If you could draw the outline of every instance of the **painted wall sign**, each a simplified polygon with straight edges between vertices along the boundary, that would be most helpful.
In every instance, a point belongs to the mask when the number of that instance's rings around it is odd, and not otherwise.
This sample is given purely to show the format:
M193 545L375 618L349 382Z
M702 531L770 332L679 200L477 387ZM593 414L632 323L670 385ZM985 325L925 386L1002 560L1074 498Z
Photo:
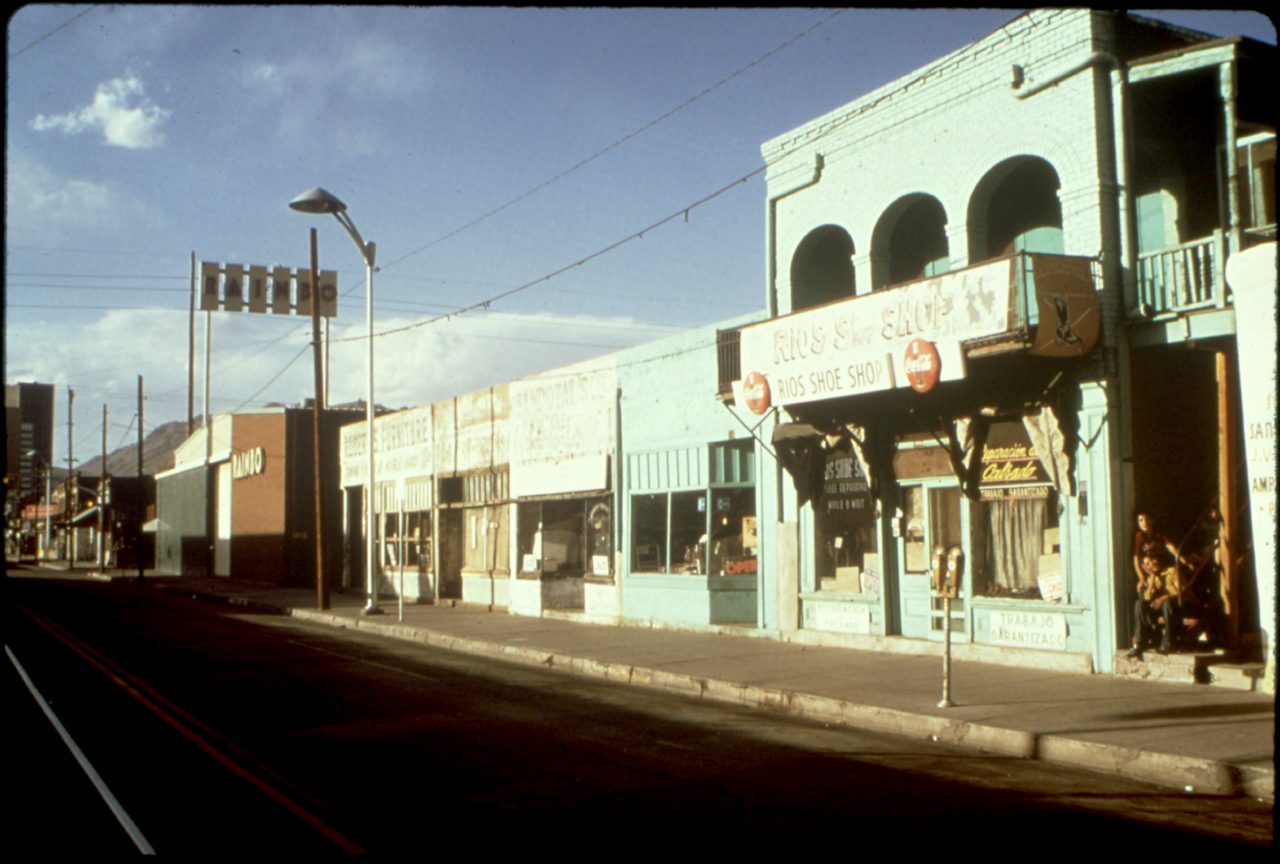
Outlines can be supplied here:
M962 342L1009 331L1012 259L1002 259L944 275L802 311L743 328L740 336L741 368L756 371L767 380L773 404L786 405L910 386L906 367L906 348L915 339L925 339L936 347L940 362L940 382L964 378Z
M762 374L752 371L745 377L743 385L746 404L749 410L758 415L764 414L771 406L771 394L768 381Z
M423 406L375 418L375 470L379 482L405 480L432 475L432 415L430 406ZM345 486L362 485L366 479L367 463L367 439L365 422L357 422L341 427L341 484Z
M922 339L914 339L907 345L904 358L904 368L908 382L913 390L923 393L931 391L938 381L941 373L941 359L936 347L929 341Z
M1065 617L1060 614L1032 612L992 611L990 615L990 639L995 644L1019 647L1058 650L1067 650L1067 627Z
M617 374L611 365L572 372L560 369L555 373L510 383L510 457L512 493L513 497L603 490L609 485L609 459L614 446L617 391Z
M265 473L265 450L260 447L231 454L232 478L237 480L259 475Z
M803 605L803 626L807 629L811 629L867 635L872 632L871 610L868 605L860 603L831 602L818 600L806 600Z
M1272 241L1231 256L1227 261L1226 275L1235 297L1241 407L1244 429L1248 495L1254 542L1252 571L1255 575L1259 610L1275 610L1276 564L1276 379L1277 245ZM1275 683L1276 645L1275 617L1263 614L1260 623L1265 632L1269 650L1267 674L1271 683Z

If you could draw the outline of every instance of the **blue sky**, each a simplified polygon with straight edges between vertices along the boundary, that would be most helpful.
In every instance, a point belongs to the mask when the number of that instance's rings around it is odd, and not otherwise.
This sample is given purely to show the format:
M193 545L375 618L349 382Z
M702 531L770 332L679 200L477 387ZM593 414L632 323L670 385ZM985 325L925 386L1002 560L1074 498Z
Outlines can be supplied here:
M466 308L534 282L485 308L377 340L378 403L396 407L419 404L761 308L764 296L764 188L760 144L999 28L1018 10L652 9L543 9L363 7L87 6L36 4L11 14L7 30L5 381L36 380L59 384L57 423L65 430L66 386L76 389L76 461L100 451L102 404L110 405L109 447L132 441L138 374L147 382L146 426L186 417L187 310L191 257L224 263L306 266L311 226L318 227L321 267L338 271L343 296L333 330L331 401L363 398L365 273L357 249L335 221L292 212L288 200L317 184L342 197L365 238L377 242L381 271L374 280L378 332ZM308 326L296 318L214 314L212 410L279 402L294 404L312 394ZM1275 44L1275 28L1259 13L1178 11L1150 15L1218 35L1243 34ZM677 212L681 216L603 255L602 251ZM200 413L203 368L197 370L196 413ZM732 187L712 201L683 211L723 187Z

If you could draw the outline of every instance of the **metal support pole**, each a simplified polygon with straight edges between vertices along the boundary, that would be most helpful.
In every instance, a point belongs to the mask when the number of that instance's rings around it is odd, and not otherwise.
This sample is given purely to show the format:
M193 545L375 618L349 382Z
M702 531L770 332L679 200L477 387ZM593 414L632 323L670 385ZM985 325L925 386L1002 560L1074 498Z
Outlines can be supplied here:
M406 531L405 516L405 511L402 503L398 516L399 574L398 619L402 623L404 619L404 585L405 563L405 535Z
M106 525L105 512L105 504L107 477L107 439L108 407L104 402L102 421L102 460L98 487L97 528L97 567L99 572L105 572L106 554L105 529Z
M937 707L943 708L954 707L951 697L951 598L948 593L944 598L944 627L943 682L942 697Z
M378 602L379 578L378 558L375 554L375 546L378 542L375 502L377 498L375 458L375 424L374 323L372 243L362 249L366 264L366 308L368 345L367 350L367 397L366 414L367 442L367 478L368 502L366 528L366 567L368 583L368 602L363 612L367 615L383 614Z
M145 497L142 493L144 470L144 394L143 375L138 375L137 399L138 427L137 475L139 479L139 498L138 502L142 507L142 512L138 514L137 535L135 539L135 554L137 566L137 579L144 579L143 536L143 525L145 521Z
M193 250L191 254L191 289L189 315L188 383L187 406L187 435L190 436L194 430L194 389L195 367L195 337L196 301L198 277L196 254Z
M73 433L74 401L74 390L68 388L68 475L64 498L66 515L68 569L73 570L75 565L76 543L74 518L76 514L77 498L77 485L74 468L74 440Z
M315 397L313 401L313 450L315 567L316 575L317 609L324 610L329 609L329 601L325 569L323 488L322 475L321 428L324 404L323 399L324 390L322 358L322 347L320 339L320 295L317 228L310 229L311 280L311 314Z

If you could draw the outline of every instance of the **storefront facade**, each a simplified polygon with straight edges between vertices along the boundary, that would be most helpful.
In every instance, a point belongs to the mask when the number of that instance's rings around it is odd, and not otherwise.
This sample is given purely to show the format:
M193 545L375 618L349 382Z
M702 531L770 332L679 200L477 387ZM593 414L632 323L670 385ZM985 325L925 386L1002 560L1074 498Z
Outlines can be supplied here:
M1144 416L1128 321L1135 296L1137 202L1122 194L1134 171L1129 146L1145 140L1133 117L1133 95L1120 67L1142 55L1186 47L1192 36L1101 11L1049 10L1027 13L992 35L766 144L769 321L742 328L736 401L778 418L773 441L788 476L764 521L778 526L780 547L793 535L798 566L779 570L780 596L799 598L778 629L841 635L844 643L876 645L886 638L939 639L943 604L930 586L935 550L961 549L966 563L961 594L952 605L952 633L971 657L1099 670L1112 670L1117 649L1127 645L1133 590L1128 548L1135 511L1135 445L1153 424ZM1217 62L1232 64L1240 52L1218 48ZM1216 480L1211 495L1226 497Z
M157 475L157 568L174 574L230 577L255 582L303 587L315 586L315 467L313 429L314 412L309 408L268 408L215 416L211 430L200 429L175 451L175 468ZM321 425L321 480L323 487L338 488L338 443L341 425L355 417L347 412L325 411ZM341 528L339 503L334 496L321 496L327 548L336 551ZM326 558L327 584L336 587L341 566L332 550Z
M510 406L507 383L433 404L435 498L436 502L434 533L438 549L436 568L438 598L479 606L504 609L510 606L510 581L512 573L511 530L514 506L510 494L509 418Z
M617 356L620 391L619 460L622 465L623 615L626 620L673 625L743 624L758 627L774 627L776 600L772 578L778 571L768 532L761 533L759 516L773 487L770 473L760 470L770 418L750 417L718 397L707 381L715 379L717 364L716 327L704 328L620 352ZM761 316L753 316L723 324L731 329Z
M617 574L615 522L616 454L618 386L613 355L510 383L511 494L516 503L513 577L510 587L510 610L515 614L538 615L549 609L578 611L586 621L616 623L621 613Z
M375 504L375 524L378 536L375 558L380 573L379 592L399 594L402 590L407 599L428 600L436 596L433 545L433 511L434 489L432 447L434 430L431 406L423 406L375 418L375 478L379 492L373 499ZM343 494L343 586L362 590L367 584L364 575L365 549L364 528L366 524L364 504L368 469L366 423L356 422L342 428L340 469Z

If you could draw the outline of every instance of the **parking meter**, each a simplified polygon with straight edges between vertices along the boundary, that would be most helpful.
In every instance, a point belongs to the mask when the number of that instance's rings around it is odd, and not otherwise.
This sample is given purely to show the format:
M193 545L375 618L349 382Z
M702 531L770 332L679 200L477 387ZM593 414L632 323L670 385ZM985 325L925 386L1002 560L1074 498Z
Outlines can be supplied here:
M938 593L945 597L952 598L957 598L962 580L965 561L965 555L960 545L954 545L946 551L945 562L945 577Z
M946 549L941 545L936 545L933 550L930 561L930 569L932 586L935 593L942 594L945 582L946 566Z

